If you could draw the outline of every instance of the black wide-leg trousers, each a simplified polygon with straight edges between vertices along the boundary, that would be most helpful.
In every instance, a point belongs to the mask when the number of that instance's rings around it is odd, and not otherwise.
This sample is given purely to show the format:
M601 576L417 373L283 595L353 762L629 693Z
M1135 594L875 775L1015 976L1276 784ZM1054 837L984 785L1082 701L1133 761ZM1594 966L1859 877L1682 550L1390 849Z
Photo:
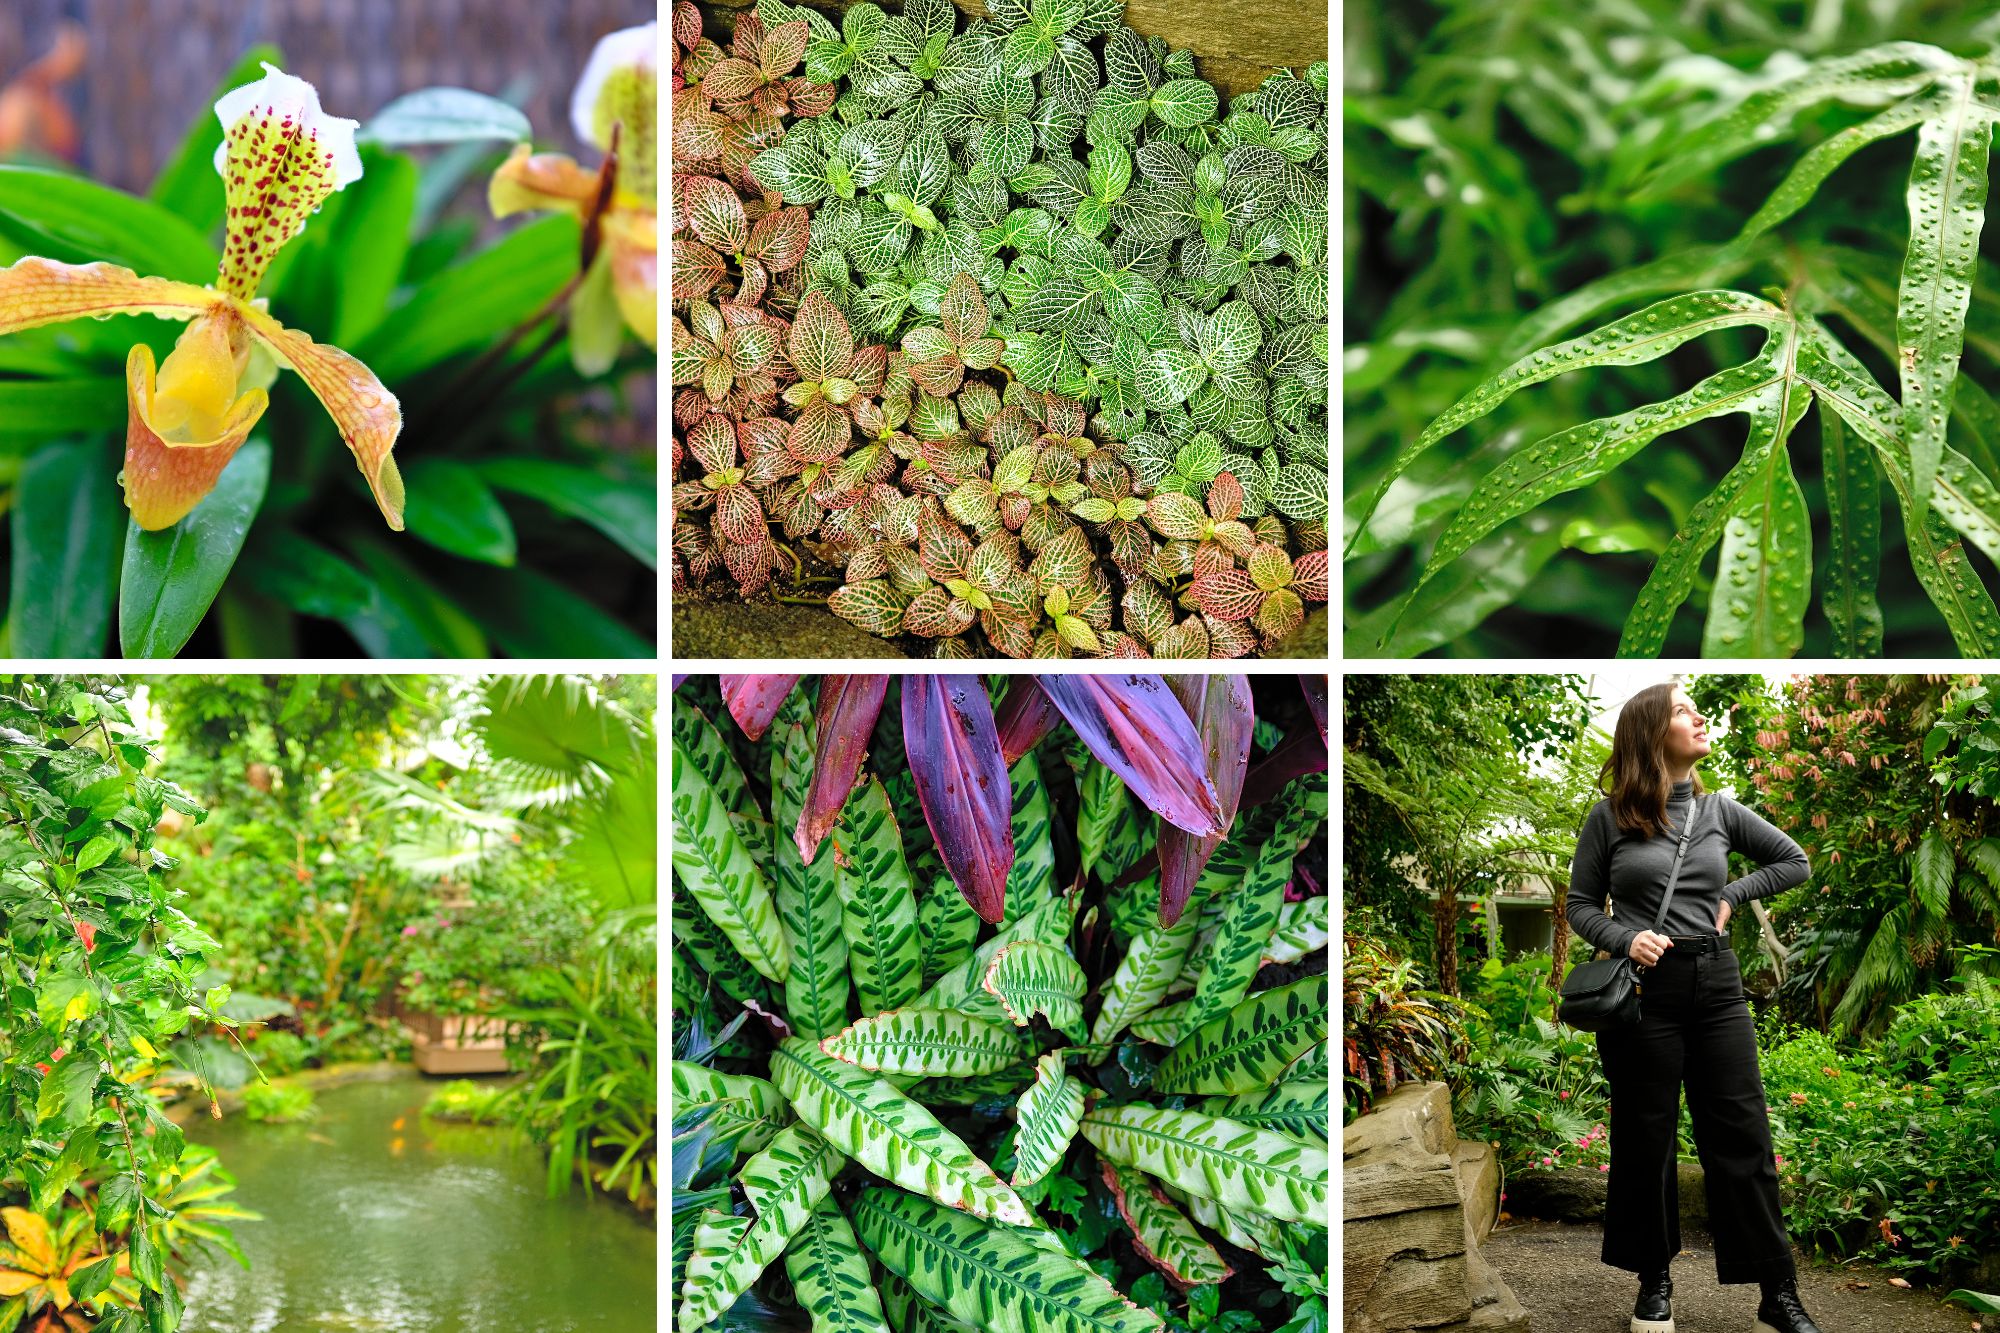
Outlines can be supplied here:
M1676 1139L1681 1089L1685 1086L1694 1139L1705 1174L1708 1219L1714 1240L1719 1283L1755 1283L1793 1276L1794 1262L1782 1210L1752 1016L1743 989L1739 962L1730 948L1702 954L1677 946L1642 974L1640 1022L1598 1034L1599 1051L1610 1087L1609 1141L1611 1153L1602 1258L1607 1265L1639 1273L1659 1271L1681 1248Z

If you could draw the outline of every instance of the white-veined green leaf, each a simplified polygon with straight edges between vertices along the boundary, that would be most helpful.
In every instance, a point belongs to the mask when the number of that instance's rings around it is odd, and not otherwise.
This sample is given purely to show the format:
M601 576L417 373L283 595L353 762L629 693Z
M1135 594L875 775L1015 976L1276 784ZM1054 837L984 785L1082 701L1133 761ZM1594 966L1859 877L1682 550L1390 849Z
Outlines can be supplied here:
M1190 1110L1170 1110L1134 1104L1093 1108L1082 1117L1080 1132L1109 1160L1143 1170L1232 1209L1259 1212L1282 1221L1299 1221L1323 1227L1330 1226L1329 1154L1324 1147L1301 1144L1282 1135Z
M1085 1086L1067 1073L1063 1055L1052 1052L1038 1059L1036 1081L1021 1097L1017 1105L1016 1164L1010 1180L1017 1189L1035 1184L1060 1163L1075 1134L1085 1105Z
M1328 978L1322 974L1248 996L1232 1009L1187 1033L1157 1069L1153 1087L1164 1093L1236 1094L1270 1086L1289 1063L1325 1036L1330 1020Z
M1191 128L1215 117L1219 103L1216 89L1204 80L1193 78L1169 80L1152 93L1151 109L1166 125L1178 129Z
M924 1107L881 1078L834 1059L803 1038L785 1038L772 1055L772 1078L799 1118L877 1174L909 1190L935 1198L950 1207L1021 1226L1034 1226L1034 1218L1025 1205L970 1148Z
M964 1077L997 1072L1022 1061L1027 1053L1020 1038L1011 1030L953 1011L908 1008L883 1012L864 1018L820 1042L820 1049L836 1059L878 1073Z
M1141 1309L1079 1261L1032 1239L1032 1234L996 1227L916 1197L877 1187L865 1190L853 1206L853 1221L862 1240L878 1259L921 1294L985 1333L1150 1333L1163 1325L1160 1317Z

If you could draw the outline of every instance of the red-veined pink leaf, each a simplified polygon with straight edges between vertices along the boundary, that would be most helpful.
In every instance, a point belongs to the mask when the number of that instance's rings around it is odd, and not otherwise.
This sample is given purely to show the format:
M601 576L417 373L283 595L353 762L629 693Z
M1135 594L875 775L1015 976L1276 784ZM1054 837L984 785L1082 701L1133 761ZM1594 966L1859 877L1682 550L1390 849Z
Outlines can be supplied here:
M965 898L984 921L997 924L1004 915L1006 881L1015 857L1011 820L1011 790L988 697L978 676L910 675L902 678L902 717L906 753L921 805L942 860Z
M1293 568L1292 590L1301 597L1313 601L1327 601L1329 582L1326 551L1307 552L1297 559Z
M1179 920L1200 874L1222 840L1233 818L1247 773L1255 717L1248 677L1240 675L1176 675L1165 678L1169 687L1180 702L1199 736L1223 819L1224 832L1200 837L1171 824L1162 824L1159 837L1160 883L1160 923L1169 927Z
M795 206L782 208L759 219L752 229L745 253L759 258L771 272L784 272L793 267L805 254L810 238L810 222L805 208Z
M672 287L676 301L698 299L710 291L727 276L726 262L707 246L698 241L676 237L672 246Z
M753 741L761 739L787 696L801 678L797 675L741 675L724 674L720 678L723 697L730 713L746 736Z
M1012 682L996 717L996 725L1004 760L1009 769L1025 754L1043 739L1053 727L1059 716L1053 704L1032 677L1018 675Z
M744 249L749 235L747 219L735 190L723 181L708 176L696 176L687 181L684 195L688 218L699 240L723 254L733 254Z
M1116 772L1136 798L1166 821L1201 837L1221 833L1225 825L1216 788L1209 776L1202 746L1186 711L1159 675L1045 675L1038 678L1044 691L1098 760Z
M811 864L822 841L837 821L846 799L854 787L888 687L888 675L827 674L822 677L816 719L817 731L814 769L794 835L802 860Z
M844 585L829 595L827 606L830 611L870 633L885 637L892 637L901 632L901 621L907 605L907 598L897 592L887 580L868 580Z
M1195 578L1191 591L1201 610L1214 619L1225 622L1245 620L1253 616L1261 605L1265 595L1249 574L1237 569L1225 569Z
M770 29L764 40L760 54L760 65L766 76L774 80L786 77L804 56L809 40L809 26L805 20L801 19L777 25Z
M719 104L731 104L750 100L768 82L765 73L756 65L740 58L729 58L717 63L702 80L701 87Z

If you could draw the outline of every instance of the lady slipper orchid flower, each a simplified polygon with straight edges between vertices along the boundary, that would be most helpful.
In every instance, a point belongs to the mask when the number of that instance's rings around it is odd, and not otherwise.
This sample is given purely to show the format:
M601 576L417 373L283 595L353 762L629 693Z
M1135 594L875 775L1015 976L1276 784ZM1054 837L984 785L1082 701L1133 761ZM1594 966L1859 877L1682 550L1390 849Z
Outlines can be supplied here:
M616 360L621 322L648 347L657 349L657 22L608 34L595 47L572 97L571 116L578 137L610 155L602 172L587 171L563 153L534 154L528 145L518 145L489 184L489 203L496 219L527 211L563 211L578 217L585 225L585 272L570 307L572 360L588 376L607 372Z
M207 495L265 410L273 363L297 372L335 420L391 529L402 529L403 486L391 452L402 425L399 402L361 361L274 320L254 292L277 251L298 234L327 197L363 174L355 143L356 122L324 115L314 86L266 64L264 79L226 93L215 105L225 136L215 158L227 201L225 245L217 282L205 287L135 273L105 262L73 265L31 255L0 271L0 335L55 322L131 312L190 322L173 349L158 367L150 347L134 345L127 358L128 430L123 485L136 524L150 531L172 526Z

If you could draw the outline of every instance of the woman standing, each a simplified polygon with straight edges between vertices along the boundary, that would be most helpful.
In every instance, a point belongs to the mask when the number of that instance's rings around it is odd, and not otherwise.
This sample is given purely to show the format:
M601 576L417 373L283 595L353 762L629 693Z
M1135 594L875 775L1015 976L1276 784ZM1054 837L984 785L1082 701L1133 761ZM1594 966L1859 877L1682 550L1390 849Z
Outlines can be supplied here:
M1610 1157L1603 1262L1641 1275L1632 1333L1673 1333L1669 1263L1680 1247L1675 1137L1683 1085L1703 1170L1720 1283L1761 1283L1754 1333L1820 1333L1798 1298L1790 1241L1782 1213L1752 1018L1725 927L1734 908L1802 883L1808 876L1807 857L1792 839L1732 798L1703 794L1692 768L1710 750L1705 721L1680 687L1663 683L1640 691L1622 708L1599 784L1608 795L1586 817L1573 862L1566 911L1574 931L1612 956L1628 956L1641 968L1640 1021L1599 1033L1597 1043L1611 1092ZM1762 868L1732 883L1727 879L1729 852L1744 853Z

